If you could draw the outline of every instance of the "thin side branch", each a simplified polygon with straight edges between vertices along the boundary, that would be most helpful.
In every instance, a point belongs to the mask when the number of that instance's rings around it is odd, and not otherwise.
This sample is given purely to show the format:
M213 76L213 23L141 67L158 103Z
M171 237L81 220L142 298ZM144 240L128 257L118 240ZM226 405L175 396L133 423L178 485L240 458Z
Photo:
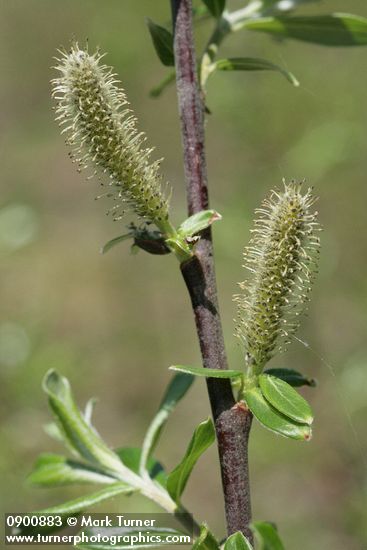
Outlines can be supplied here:
M181 126L189 216L209 207L204 134L204 114L203 103L198 84L195 52L192 25L192 0L171 0L174 29L174 44L178 101ZM252 417L250 411L243 406L235 403L229 379L210 379L206 380L216 430L225 504L228 534L241 530L251 542L252 536L249 527L251 516L247 449ZM228 369L218 303L211 231L209 227L202 235L196 249L195 257L181 265L182 274L189 292L192 304L204 368Z

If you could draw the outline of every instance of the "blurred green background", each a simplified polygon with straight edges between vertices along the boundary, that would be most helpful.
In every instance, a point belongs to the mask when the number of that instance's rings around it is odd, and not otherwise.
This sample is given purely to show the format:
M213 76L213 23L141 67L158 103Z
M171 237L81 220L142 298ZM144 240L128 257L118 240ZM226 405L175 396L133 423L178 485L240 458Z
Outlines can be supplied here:
M185 197L175 88L153 101L148 92L165 74L152 48L144 20L146 15L163 24L169 20L168 0L126 0L1 0L0 21L1 197L0 201L1 315L0 326L1 496L3 512L35 510L86 492L87 488L45 490L28 487L24 480L39 452L62 450L41 429L50 417L40 380L52 366L70 378L78 401L82 406L91 395L100 398L95 413L95 424L111 446L139 445L170 375L166 368L173 363L199 364L200 359L189 301L174 257L153 257L142 252L133 257L126 242L104 256L99 255L100 246L123 231L129 217L117 224L104 215L109 203L92 199L99 193L96 181L86 183L71 164L53 117L49 83L57 48L74 38L107 52L106 62L116 68L143 127L158 156L164 156L163 171L174 187L172 206L176 222L185 218ZM321 266L310 309L298 335L310 348L295 342L286 354L272 359L272 366L292 366L318 378L319 388L304 390L317 413L313 439L309 445L286 440L254 426L250 447L254 518L276 521L288 550L359 550L367 548L367 480L366 476L367 368L366 314L367 310L366 245L367 97L367 48L328 48L291 41L281 43L259 33L241 32L226 42L222 54L264 57L293 71L302 84L296 89L277 73L221 73L209 81L208 104L213 113L207 120L207 147L212 204L224 217L214 228L221 309L231 368L240 368L243 357L232 334L235 309L231 298L243 276L241 252L248 239L253 211L271 187L281 184L281 178L306 178L320 197L318 207L324 227ZM220 536L224 533L223 509L216 451L214 447L200 460L187 489L184 502ZM199 381L171 419L157 453L169 469L179 461L195 425L209 414L204 381ZM367 16L366 0L326 1L303 8L304 13L346 11ZM117 500L102 507L102 511L149 511L156 508L136 497ZM199 27L196 41L201 49L212 23ZM244 2L234 1L228 4L237 8Z

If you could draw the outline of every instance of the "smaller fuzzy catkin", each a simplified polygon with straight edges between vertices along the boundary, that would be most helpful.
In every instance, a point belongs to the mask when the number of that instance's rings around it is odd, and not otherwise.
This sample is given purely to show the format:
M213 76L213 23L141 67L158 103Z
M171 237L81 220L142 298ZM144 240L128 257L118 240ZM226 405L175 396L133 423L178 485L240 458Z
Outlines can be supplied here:
M152 149L144 148L145 134L136 130L136 119L129 107L123 88L117 86L118 82L111 68L101 64L102 55L97 52L92 55L87 51L79 48L78 44L73 44L69 52L62 52L56 68L62 75L53 81L53 95L57 102L56 113L58 121L67 137L66 143L72 147L71 156L81 169L91 165L94 174L107 174L109 178L109 190L105 195L112 197L117 202L111 210L114 214L114 218L119 220L127 205L140 217L154 223L166 236L171 233L172 227L168 219L168 198L162 190L161 177L159 170L160 161L150 161Z
M274 354L277 350L281 351L289 342L288 336L295 332L299 325L298 318L309 298L309 294L316 269L319 250L319 238L316 234L320 229L317 219L317 212L309 211L315 200L310 188L302 194L301 184L293 181L284 185L284 191L273 191L256 212L259 217L254 223L253 236L244 253L245 267L251 272L252 277L239 285L243 293L235 297L238 307L238 320L236 328L236 334L244 344L247 364L259 372Z

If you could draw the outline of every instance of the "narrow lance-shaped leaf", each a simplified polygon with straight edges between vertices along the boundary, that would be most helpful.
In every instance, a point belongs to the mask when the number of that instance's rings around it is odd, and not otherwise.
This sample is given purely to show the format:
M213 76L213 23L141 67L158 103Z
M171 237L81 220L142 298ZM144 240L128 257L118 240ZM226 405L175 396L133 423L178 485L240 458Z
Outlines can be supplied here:
M134 490L128 485L119 482L111 485L94 493L87 495L78 498L53 507L34 512L38 514L54 514L67 515L81 512L104 501L121 494L131 494Z
M49 422L43 426L45 433L51 437L51 438L61 442L68 443L64 441L64 436L61 430L59 425L55 422ZM88 425L92 426L92 420L91 420L94 407L97 401L97 398L92 398L87 401L84 413L84 418ZM73 451L73 448L70 449Z
M288 38L329 46L355 46L367 44L367 19L363 17L341 13L335 13L330 15L310 16L284 16L260 18L249 19L243 22L243 26L248 29L267 33L284 38Z
M171 370L189 374L200 377L213 378L235 378L242 377L244 373L240 371L225 369L213 369L201 367L186 366L180 365L175 365L168 368Z
M308 425L295 422L285 416L272 407L270 403L263 396L260 388L256 387L244 392L245 401L253 414L262 425L267 428L286 437L298 440L309 440L312 434L311 429Z
M253 548L249 542L241 532L237 532L233 534L226 540L224 547L224 550L253 550Z
M293 85L297 87L299 83L295 76L289 71L273 63L261 58L242 57L240 58L219 59L214 66L214 70L227 71L262 71L266 70L279 72Z
M116 483L116 479L105 474L91 467L60 455L46 453L40 456L34 466L33 470L29 475L27 479L30 484L44 487L61 486L73 484L95 483L102 484Z
M254 532L259 543L259 550L285 550L281 540L275 526L268 522L255 522L250 526Z
M305 399L286 382L278 378L265 374L259 375L259 382L261 390L265 398L273 407L286 416L297 422L311 425L313 421L313 414L311 408Z
M307 386L314 387L318 384L315 379L306 377L301 373L293 369L281 368L271 368L265 370L263 374L268 374L276 377L283 380L289 384L294 387L300 387L305 385Z
M167 489L170 495L175 502L179 502L181 496L184 490L190 475L198 459L204 452L215 440L215 431L211 419L209 419L199 424L195 430L184 457L180 464L169 474L167 481Z
M174 66L173 38L173 36L168 30L161 26L155 23L151 19L147 18L147 24L153 43L154 47L159 58L163 65L168 66Z
M46 375L42 386L49 397L49 404L54 413L65 438L69 445L82 457L89 462L112 472L118 472L120 477L123 473L128 473L117 456L104 442L98 435L94 429L88 424L74 402L70 387L68 380L60 375L55 370L51 370Z
M194 379L191 375L179 373L171 381L166 391L161 403L158 411L149 427L143 443L139 470L142 475L146 470L147 462L149 458L153 453L160 436L169 416L174 409L176 405L184 396L192 384Z

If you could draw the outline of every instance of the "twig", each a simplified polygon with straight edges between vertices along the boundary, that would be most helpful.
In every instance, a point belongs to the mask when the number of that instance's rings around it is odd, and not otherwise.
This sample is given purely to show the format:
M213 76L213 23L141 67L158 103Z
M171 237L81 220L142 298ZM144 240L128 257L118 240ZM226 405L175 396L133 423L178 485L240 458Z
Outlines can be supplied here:
M197 71L192 26L192 0L171 0L174 29L174 44L177 90L184 156L184 162L189 216L209 207L204 137L204 120L203 103L197 80ZM241 403L236 405L229 380L208 378L207 383L208 391L216 430L224 495L228 534L241 530L252 542L252 535L249 528L251 513L248 467L248 440L251 424L251 414ZM204 368L228 369L218 304L211 232L210 228L202 233L201 238L196 247L195 257L181 265L181 270L191 298Z

